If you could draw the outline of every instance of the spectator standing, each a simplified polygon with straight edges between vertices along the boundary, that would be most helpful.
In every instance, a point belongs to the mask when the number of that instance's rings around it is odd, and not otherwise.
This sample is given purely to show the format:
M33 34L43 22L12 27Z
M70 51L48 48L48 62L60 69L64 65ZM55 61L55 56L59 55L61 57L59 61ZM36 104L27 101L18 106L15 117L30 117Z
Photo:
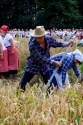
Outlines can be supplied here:
M9 32L9 27L7 25L3 25L2 27L1 25L1 33L4 37L3 41L6 48L7 48L8 54L8 62L9 76L11 78L13 78L14 74L16 74L18 70L18 50L16 46L14 44L13 38L11 34Z
M66 43L67 42L70 40L70 36L66 30L63 35L63 39Z
M0 34L0 76L3 83L5 80L6 80L4 76L5 76L8 71L8 55L6 47L4 45L3 40Z

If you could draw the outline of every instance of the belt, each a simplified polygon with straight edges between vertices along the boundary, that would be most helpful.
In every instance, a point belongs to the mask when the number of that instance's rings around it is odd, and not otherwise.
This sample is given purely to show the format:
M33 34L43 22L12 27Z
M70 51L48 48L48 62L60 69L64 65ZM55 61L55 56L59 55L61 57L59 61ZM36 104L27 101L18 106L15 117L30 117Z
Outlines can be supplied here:
M8 46L6 48L10 47L12 46Z

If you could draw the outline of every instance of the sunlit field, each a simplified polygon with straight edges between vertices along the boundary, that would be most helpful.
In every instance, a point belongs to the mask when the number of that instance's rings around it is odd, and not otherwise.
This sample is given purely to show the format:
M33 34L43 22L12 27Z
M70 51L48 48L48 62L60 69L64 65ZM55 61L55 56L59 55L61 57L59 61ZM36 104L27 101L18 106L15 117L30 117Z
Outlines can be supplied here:
M69 77L71 84L71 88L69 89L65 89L64 93L57 89L59 88L54 88L54 90L52 90L50 94L47 93L44 86L43 87L42 92L40 88L43 84L43 82L41 76L35 76L31 81L26 87L26 91L24 93L20 91L18 86L24 72L24 71L26 64L26 60L29 55L28 44L28 38L17 38L15 40L20 41L16 43L14 43L18 46L19 54L19 70L15 77L15 79L11 80L6 81L8 82L2 83L0 80L0 125L83 125L83 80L81 83L77 83L77 80L75 75L71 69L69 72ZM60 52L66 51L67 48L51 48L51 52L50 50L51 56ZM82 47L78 47L76 43L70 50L69 52L71 52L77 48L83 52L83 48ZM79 69L83 75L83 65L82 65L78 67L80 68Z

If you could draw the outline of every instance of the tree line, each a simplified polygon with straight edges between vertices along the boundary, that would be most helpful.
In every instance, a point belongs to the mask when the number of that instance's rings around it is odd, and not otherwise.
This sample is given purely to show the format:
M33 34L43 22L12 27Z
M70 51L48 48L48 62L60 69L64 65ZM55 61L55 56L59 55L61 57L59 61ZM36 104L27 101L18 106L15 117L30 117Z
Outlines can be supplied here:
M44 25L46 29L53 28L53 27L58 28L83 28L83 8L82 10L83 4L83 0L4 0L0 1L0 26L4 24L8 25L11 28L29 29L32 28L32 29L36 27L34 26L40 25Z

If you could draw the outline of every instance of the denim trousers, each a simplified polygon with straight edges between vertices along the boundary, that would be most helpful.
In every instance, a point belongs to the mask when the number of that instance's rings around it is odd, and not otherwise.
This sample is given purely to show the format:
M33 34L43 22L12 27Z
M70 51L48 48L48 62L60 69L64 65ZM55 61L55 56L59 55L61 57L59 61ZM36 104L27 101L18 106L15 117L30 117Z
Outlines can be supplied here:
M25 87L27 83L29 83L34 76L35 75L29 72L25 71L21 81L20 84L19 84L21 89L25 91ZM51 70L50 72L49 70L46 74L40 73L42 77L45 84L47 84L47 83L50 78L52 74ZM56 86L55 82L56 84L54 77L50 83L51 86L53 82L54 86Z

